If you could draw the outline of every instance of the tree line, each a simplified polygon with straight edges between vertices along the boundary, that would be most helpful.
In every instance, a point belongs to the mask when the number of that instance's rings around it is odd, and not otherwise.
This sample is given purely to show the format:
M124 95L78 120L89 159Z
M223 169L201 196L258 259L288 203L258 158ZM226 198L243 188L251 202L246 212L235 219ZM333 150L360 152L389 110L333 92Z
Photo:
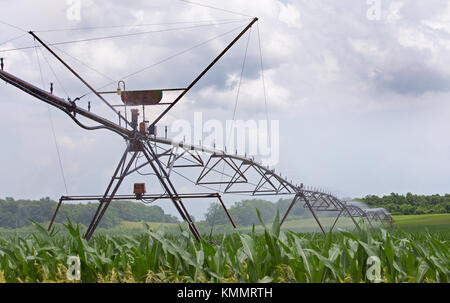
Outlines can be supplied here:
M32 220L41 223L50 221L58 203L47 197L37 201L27 200L15 200L12 198L0 199L0 227L5 228L18 228L30 225ZM126 201L113 201L110 205L98 227L110 228L119 225L121 221L126 221L139 222L141 221L174 223L179 221L176 217L165 213L161 207L155 205L148 206L141 203ZM98 206L98 203L77 204L69 204L67 203L62 205L54 222L62 223L67 221L67 217L73 222L89 225Z
M410 193L403 195L392 193L390 195L386 195L382 197L379 197L375 195L368 195L364 198L354 199L364 203L371 208L379 208L377 207L386 208L392 215L412 215L446 213L450 213L450 194L446 194L442 196L437 194L433 195L417 195Z

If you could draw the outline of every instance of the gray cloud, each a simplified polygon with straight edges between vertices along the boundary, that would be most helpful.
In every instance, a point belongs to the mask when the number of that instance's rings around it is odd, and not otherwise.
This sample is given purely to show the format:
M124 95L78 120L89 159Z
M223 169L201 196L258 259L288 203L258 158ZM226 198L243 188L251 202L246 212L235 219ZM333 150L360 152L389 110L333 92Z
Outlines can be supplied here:
M374 79L377 89L383 90L387 90L401 94L412 95L420 95L429 92L448 91L450 87L450 77L444 75L433 69L429 69L423 66L410 66L394 72L379 74Z

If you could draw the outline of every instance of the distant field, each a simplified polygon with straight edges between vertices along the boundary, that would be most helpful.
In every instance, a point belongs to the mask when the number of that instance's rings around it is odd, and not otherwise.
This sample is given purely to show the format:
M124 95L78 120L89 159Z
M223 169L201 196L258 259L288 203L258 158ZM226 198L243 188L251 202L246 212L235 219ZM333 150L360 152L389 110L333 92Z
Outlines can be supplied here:
M426 228L437 231L437 230L450 231L450 214L432 214L428 215L408 215L394 216L395 224L395 228L410 230L423 230ZM297 219L284 222L282 229L286 231L289 230L297 232L316 232L320 230L316 222L313 218L307 218L305 219ZM233 230L230 224L225 225L216 225L214 228L214 233L226 233L235 231L246 232L251 232L253 227L251 226L238 226L236 230ZM177 231L179 224L177 223L164 223L148 222L149 226L153 229L163 226L168 231ZM350 218L340 218L335 228L354 229L354 225ZM129 230L130 229L139 229L143 228L142 223L138 222L131 222L123 221L120 226L121 229ZM325 230L329 230L334 221L334 218L327 217L319 219ZM207 233L210 231L210 227L203 222L199 222L197 225L201 233ZM259 232L264 230L261 225L255 226L255 231ZM271 224L271 222L266 222L267 226ZM378 222L376 225L381 226ZM185 227L183 222L182 226Z
M412 232L416 232L428 230L431 231L450 232L450 214L431 214L427 215L410 215L394 216L395 224L396 227L403 230Z
M418 231L427 229L435 231L450 231L450 214L431 214L427 215L407 215L393 216L395 223L395 228L397 228L412 231ZM290 230L298 232L306 232L319 231L319 228L316 222L312 217L307 219L302 219L287 221L283 224L283 230ZM354 229L354 225L350 218L340 218L335 228ZM332 225L334 221L334 218L319 218L325 230L328 230ZM238 230L243 231L251 231L252 227L245 226L247 227L239 227ZM256 226L255 230L262 230L262 226ZM373 225L380 227L382 225L378 222Z
M304 219L285 221L282 227L283 230L290 230L298 232L309 232L320 231L320 230L316 222L313 218L308 218ZM236 231L245 232L251 232L253 227L251 226L239 226L234 230L230 224L225 224L223 225L218 225L214 226L214 234L231 232ZM163 226L168 231L178 231L180 224L185 228L185 223L167 223L147 222L148 225L153 229ZM142 223L138 222L134 222L122 221L119 227L120 229L127 230L143 229ZM342 218L336 226L343 228L353 228L353 223L347 218ZM197 222L196 224L201 233L209 233L211 227L204 222ZM327 231L333 223L334 218L320 218L321 222ZM262 225L255 225L255 231L262 232L264 229ZM271 225L271 222L267 222L267 225Z
M427 215L411 215L393 216L394 219L398 227L413 226L436 225L447 225L450 229L450 214L431 214Z
M120 227L128 229L134 229L143 228L143 226L141 222L134 222L126 221L122 221L120 225ZM155 229L162 225L163 226L167 228L177 228L179 224L177 223L169 223L151 222L147 222L148 225L153 229Z
M395 224L395 228L413 232L424 231L427 229L431 231L437 231L450 232L450 214L433 214L429 215L408 215L394 216ZM321 232L316 222L313 218L305 218L303 219L296 219L285 221L282 227L284 231L291 231L303 233L312 232ZM116 227L108 229L99 228L98 232L109 234L120 234L124 232L128 234L141 233L144 229L141 222L122 221L120 225ZM215 225L213 235L236 232L236 231L247 233L252 231L253 226L238 226L236 230L232 228L231 224ZM168 233L179 233L179 225L186 231L187 227L185 223L169 223L147 222L151 229L155 230L162 226ZM14 233L27 234L35 230L31 226L18 229L0 229L0 234L10 234ZM353 222L348 218L340 218L335 228L340 228L350 230L355 230ZM204 222L197 222L196 224L201 234L209 234L212 227ZM328 231L334 222L334 218L326 217L322 217L320 220L325 230ZM265 229L260 225L255 225L255 232L261 232ZM57 224L59 229L65 230L60 224ZM271 222L267 222L266 225L271 225ZM380 226L379 222L375 225ZM43 226L48 225L45 222ZM83 225L82 229L86 229Z
M319 232L320 228L314 218L306 218L304 219L298 219L285 221L282 226L282 230L287 231L289 230L297 232ZM353 229L354 225L350 218L340 218L335 227L336 228ZM319 218L319 219L324 229L327 231L330 229L334 222L335 218L327 217ZM238 227L238 231L249 232L252 230L252 226L247 226L243 227ZM256 231L262 231L265 229L260 225L254 227ZM272 223L268 221L267 225L271 225Z

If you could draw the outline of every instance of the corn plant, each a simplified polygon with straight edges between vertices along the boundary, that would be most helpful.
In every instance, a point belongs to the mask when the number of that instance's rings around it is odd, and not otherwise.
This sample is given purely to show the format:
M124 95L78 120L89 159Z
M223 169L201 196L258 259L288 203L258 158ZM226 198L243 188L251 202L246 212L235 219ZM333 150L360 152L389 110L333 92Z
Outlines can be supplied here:
M0 237L0 282L209 282L298 282L302 283L369 282L437 282L448 283L450 279L449 233L428 232L410 233L397 230L365 230L356 234L341 230L324 236L316 233L305 234L280 231L278 214L272 226L265 226L261 219L264 229L262 234L255 233L254 229L248 234L229 234L216 236L214 243L204 240L197 242L186 230L177 235L166 233L163 228L152 230L147 224L143 233L131 236L120 235L114 236L98 234L88 242L83 237L79 226L75 226L69 221L61 231L49 231L34 222L35 232L29 235L12 235ZM70 280L66 274L68 269L67 260L69 256L78 256L80 261L81 279L77 281ZM379 276L375 281L369 273L375 269L369 261L375 257L377 261Z

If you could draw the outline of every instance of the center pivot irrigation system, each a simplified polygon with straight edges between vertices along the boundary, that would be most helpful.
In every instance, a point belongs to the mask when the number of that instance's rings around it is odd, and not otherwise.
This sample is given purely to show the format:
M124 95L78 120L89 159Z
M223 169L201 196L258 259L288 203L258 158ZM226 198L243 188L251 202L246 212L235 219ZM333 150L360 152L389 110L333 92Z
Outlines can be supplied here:
M220 202L232 225L236 226L222 200L221 194L268 195L291 195L293 198L281 222L283 224L292 208L297 203L310 210L322 232L327 233L318 217L316 212L329 211L337 212L337 216L330 230L332 230L340 217L349 217L355 223L355 228L360 229L359 225L362 219L372 226L373 221L378 221L384 225L393 225L392 217L383 209L367 210L339 199L330 193L306 188L303 184L297 185L289 181L280 174L249 157L230 153L218 149L172 141L166 137L158 137L156 129L157 124L228 51L259 19L254 18L186 88L132 91L126 90L123 82L123 90L119 87L117 91L125 107L125 116L115 109L102 95L108 92L97 91L33 32L28 33L38 42L111 109L118 117L118 123L91 112L90 106L85 110L70 99L66 100L53 94L53 89L49 92L39 88L5 71L3 58L1 64L0 78L30 95L59 109L65 113L79 126L88 130L107 129L123 137L127 141L127 146L103 195L95 196L61 196L49 227L49 231L63 201L98 201L99 205L85 234L85 238L89 240L98 226L110 204L114 200L137 200L145 202L166 199L171 201L197 240L202 238L183 202L187 199L216 199ZM134 183L134 193L129 195L117 195L118 190L125 178L143 167L150 167L153 175L157 177L164 194L146 194L145 183ZM172 174L181 175L178 171L187 168L200 170L194 183L212 191L205 193L180 193L171 179ZM151 122L145 120L145 106L166 105L165 110ZM182 91L173 101L168 103L160 103L164 91ZM77 114L101 125L95 126L86 126L78 120ZM219 185L225 189L214 192L209 186ZM131 107L131 120L126 116L126 106ZM143 120L139 119L139 109L142 105ZM144 159L143 163L137 165L137 159ZM218 169L219 165L224 166L223 170Z

